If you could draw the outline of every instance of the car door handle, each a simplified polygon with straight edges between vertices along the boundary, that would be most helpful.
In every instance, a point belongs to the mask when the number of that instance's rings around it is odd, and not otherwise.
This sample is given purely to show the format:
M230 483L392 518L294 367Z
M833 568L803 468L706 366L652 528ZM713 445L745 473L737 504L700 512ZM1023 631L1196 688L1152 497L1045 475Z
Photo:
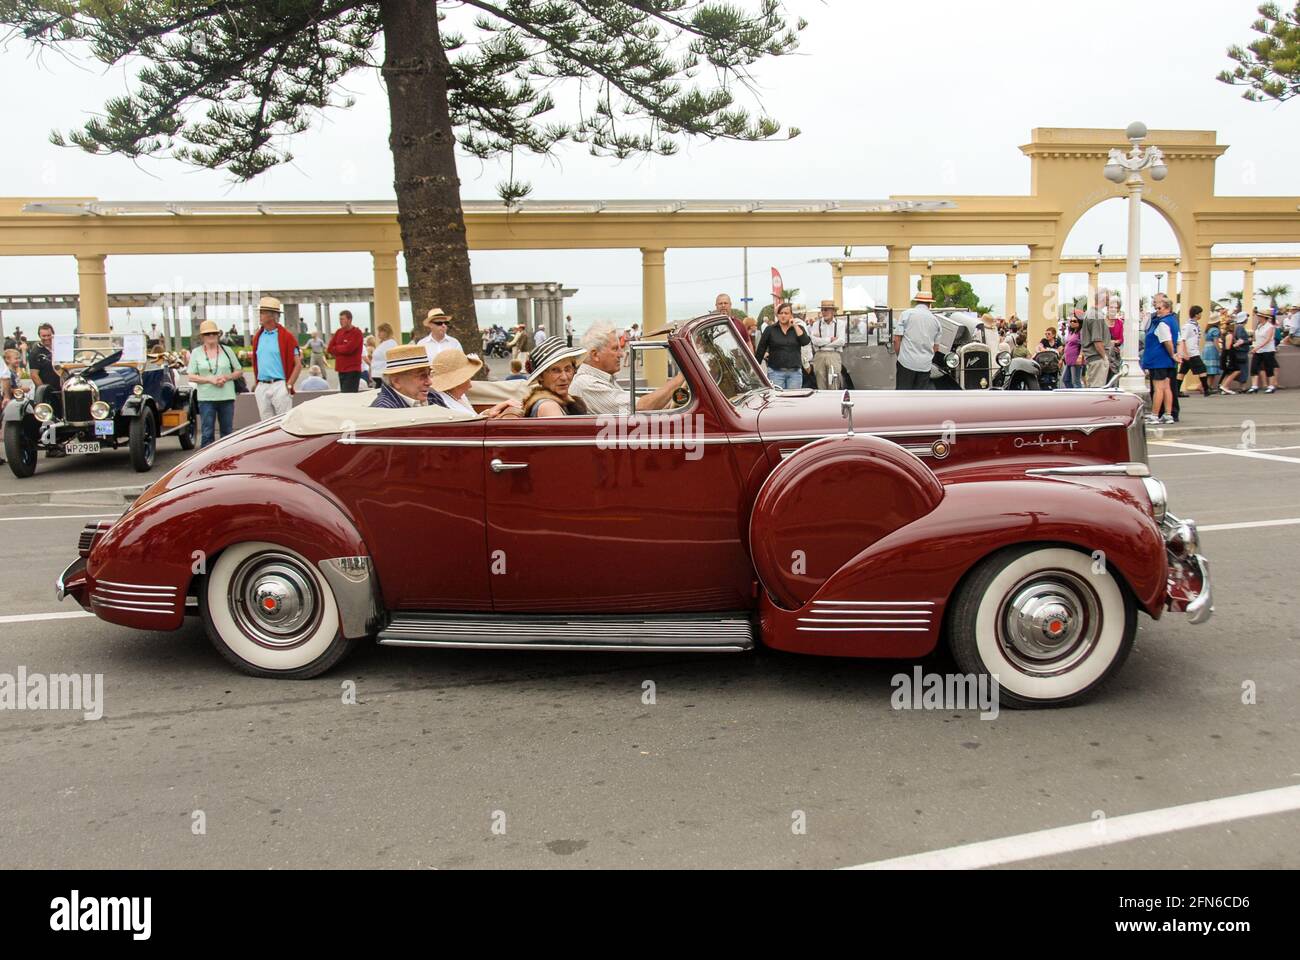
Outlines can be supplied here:
M500 473L510 471L523 470L528 468L528 463L513 463L503 462L500 458L495 458L490 461L489 466L494 473Z

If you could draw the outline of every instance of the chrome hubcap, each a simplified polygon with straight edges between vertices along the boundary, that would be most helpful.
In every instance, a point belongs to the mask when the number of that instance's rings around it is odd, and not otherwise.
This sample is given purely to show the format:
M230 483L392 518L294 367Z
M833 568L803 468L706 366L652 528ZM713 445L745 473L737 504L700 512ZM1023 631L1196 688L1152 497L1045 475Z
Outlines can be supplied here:
M1101 628L1100 603L1091 587L1079 577L1066 571L1045 571L1036 573L1017 584L1009 593L999 616L999 643L1006 658L1024 673L1043 677L1059 675L1072 669L1090 654L1096 644Z
M231 614L245 635L260 645L277 649L285 649L303 643L315 630L320 620L321 600L315 579L296 558L283 554L266 553L251 557L243 562L232 577L230 592Z

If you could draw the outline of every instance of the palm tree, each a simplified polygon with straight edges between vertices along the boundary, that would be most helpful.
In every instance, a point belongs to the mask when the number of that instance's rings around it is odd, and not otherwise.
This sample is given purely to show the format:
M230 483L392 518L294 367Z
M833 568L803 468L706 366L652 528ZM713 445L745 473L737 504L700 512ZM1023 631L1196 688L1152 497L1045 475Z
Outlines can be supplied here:
M1273 310L1278 309L1278 299L1291 293L1291 286L1288 284L1277 284L1272 286L1261 288L1258 292L1262 295L1266 296L1270 298L1270 305Z
M1225 297L1220 298L1218 302L1225 304L1234 304L1237 312L1241 312L1244 296L1244 291L1239 290L1237 291L1229 291Z

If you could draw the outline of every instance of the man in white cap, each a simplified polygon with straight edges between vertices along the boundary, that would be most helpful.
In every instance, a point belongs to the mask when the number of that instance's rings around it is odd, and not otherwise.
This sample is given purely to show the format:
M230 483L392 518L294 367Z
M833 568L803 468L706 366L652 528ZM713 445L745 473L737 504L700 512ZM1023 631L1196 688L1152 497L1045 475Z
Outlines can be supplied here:
M935 353L940 349L938 342L941 334L941 324L937 317L930 311L929 306L933 301L933 294L919 290L912 298L915 305L901 314L894 330L894 350L896 357L896 390L914 390L931 389L930 373Z
M262 297L259 302L259 317L260 327L253 339L253 362L256 385L254 392L261 420L288 414L292 408L292 393L301 369L301 352L296 338L280 323L281 301L271 297Z
M434 307L428 313L424 322L429 334L417 342L425 347L431 363L442 350L449 349L463 350L459 341L448 333L451 316L445 313L441 308Z

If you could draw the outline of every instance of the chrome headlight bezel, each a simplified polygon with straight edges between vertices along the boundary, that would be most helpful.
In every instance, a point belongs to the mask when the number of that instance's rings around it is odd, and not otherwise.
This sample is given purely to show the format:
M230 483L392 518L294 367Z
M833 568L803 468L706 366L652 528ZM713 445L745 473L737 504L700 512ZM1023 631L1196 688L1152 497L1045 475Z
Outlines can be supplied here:
M1010 365L1012 358L1012 354L1008 352L1002 352L997 355L996 361L999 367L1005 368Z
M954 371L958 366L959 358L955 352L950 352L944 357L944 362L947 368Z
M1167 514L1168 501L1167 490L1164 484L1156 478L1147 476L1141 479L1151 502L1153 519L1158 523L1163 522Z
M52 406L48 403L43 402L36 405L33 409L33 415L38 422L43 423L47 423L54 419L54 412Z
M111 416L112 412L111 408L108 403L98 400L92 403L90 410L93 420L106 420Z

